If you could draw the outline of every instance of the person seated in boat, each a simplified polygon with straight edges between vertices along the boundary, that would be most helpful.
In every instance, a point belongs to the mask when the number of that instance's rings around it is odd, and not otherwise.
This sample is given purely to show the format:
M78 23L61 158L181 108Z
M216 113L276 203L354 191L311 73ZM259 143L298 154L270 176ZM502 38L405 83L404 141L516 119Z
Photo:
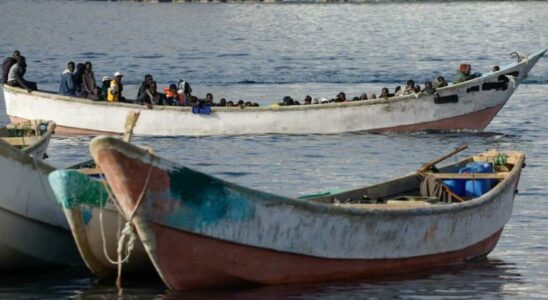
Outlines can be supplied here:
M401 86L396 86L394 94L394 96L399 96L401 93Z
M11 67L8 74L8 80L7 84L14 87L19 87L25 89L29 92L37 90L37 87L35 82L24 80L24 75L27 67L26 60L24 56L17 56L17 62L13 65Z
M153 76L149 74L145 74L147 75L144 75L144 80L141 84L138 91L136 99L142 96L146 91L153 80Z
M146 91L140 97L136 99L135 103L143 105L145 105L149 108L151 108L153 104L154 105L163 105L166 103L165 96L164 94L160 93L157 92L157 85L155 81L151 81L153 82L150 82Z
M436 91L436 90L433 86L433 85L431 81L426 81L425 84L425 88L423 89L423 93L430 95L434 94Z
M185 99L185 106L189 106L194 105L198 102L197 97L192 96L192 89L190 85L187 81L179 80L178 85L178 89L181 90L183 95Z
M440 88L448 86L448 83L443 76L438 76L436 80L436 88Z
M283 97L281 104L280 102L279 105L282 106L289 106L294 105L294 101L290 96L287 96Z
M60 95L69 96L75 96L75 92L74 77L73 73L75 69L75 63L71 61L67 63L67 67L63 72L61 76L61 80L59 89L59 93Z
M345 93L341 91L342 92L338 93L335 99L335 102L346 102L347 100Z
M2 66L2 83L7 84L8 82L8 77L9 71L12 66L17 63L17 59L20 55L20 51L19 50L15 50L12 55L11 57L8 57L3 61Z
M381 93L379 97L381 99L386 99L390 97L389 94L390 96L388 88L384 87L383 87L381 91Z
M73 75L74 78L75 94L76 97L86 98L88 96L87 95L84 90L84 86L83 75L85 71L85 65L82 63L78 63L77 65L76 63L76 68Z
M212 93L207 93L206 96L204 103L207 106L215 106L214 99Z
M470 64L461 64L458 69L454 80L453 83L456 84L470 80L479 77L481 77L481 73L471 73L471 69L472 69Z
M99 89L96 83L96 80L95 75L93 71L93 66L91 62L88 61L84 63L85 67L83 74L83 91L87 96L87 98L94 101L99 100Z
M414 94L415 92L415 84L414 80L408 80L405 87L401 90L400 91L399 95L407 95Z
M221 98L219 104L217 105L221 107L225 107L227 106L227 102L225 98Z
M312 97L310 95L306 95L304 99L304 105L310 105L312 102Z
M110 82L112 81L112 77L108 76L103 76L101 81L102 83L102 85L99 92L99 100L102 101L106 101L107 99L108 94L108 90L110 86Z
M183 95L178 93L177 86L177 85L173 83L167 88L163 89L165 97L165 103L166 105L175 106L183 106L184 102L184 97Z
M113 80L111 80L107 93L107 101L110 102L125 102L125 98L122 96L123 90L122 77L124 76L120 73L122 72L116 71L113 76Z

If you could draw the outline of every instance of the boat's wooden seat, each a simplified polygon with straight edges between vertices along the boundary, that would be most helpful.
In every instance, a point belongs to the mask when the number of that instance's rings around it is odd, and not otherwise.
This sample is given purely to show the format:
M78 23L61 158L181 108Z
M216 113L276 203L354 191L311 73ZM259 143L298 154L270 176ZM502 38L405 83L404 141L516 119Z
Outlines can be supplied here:
M497 172L495 173L461 173L463 174L455 173L432 173L428 174L431 175L439 179L493 179L502 180L509 176L509 172Z

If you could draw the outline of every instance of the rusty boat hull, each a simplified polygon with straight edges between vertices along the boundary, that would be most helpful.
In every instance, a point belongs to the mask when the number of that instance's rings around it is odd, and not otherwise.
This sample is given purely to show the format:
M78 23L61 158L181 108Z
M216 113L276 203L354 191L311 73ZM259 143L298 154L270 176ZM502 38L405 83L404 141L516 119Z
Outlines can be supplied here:
M294 199L251 189L207 175L156 156L140 148L109 137L100 137L93 140L90 147L93 158L104 172L120 207L127 216L134 214L132 221L154 265L167 286L174 289L187 289L250 284L280 284L381 276L457 263L486 256L495 247L503 229L511 215L514 198L525 156L519 152L505 152L509 159L507 172L500 173L495 186L483 195L458 203L419 205L411 203L405 204L369 204L351 203L367 195L373 199L393 199L405 195L417 195L421 180L419 174L412 174L376 185L343 192L304 199ZM497 152L491 152L468 158L460 163L489 159ZM441 169L450 177L458 173L455 164ZM350 199L349 203L337 205L337 199Z

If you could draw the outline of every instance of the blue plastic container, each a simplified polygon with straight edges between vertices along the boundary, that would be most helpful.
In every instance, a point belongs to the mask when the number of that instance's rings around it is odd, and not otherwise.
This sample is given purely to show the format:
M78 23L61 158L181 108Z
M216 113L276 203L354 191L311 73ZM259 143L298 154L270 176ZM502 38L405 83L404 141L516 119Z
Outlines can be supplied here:
M478 197L488 192L492 187L494 183L494 179L471 179L464 182L464 196ZM486 162L470 162L463 168L459 170L459 173L494 173L493 164Z
M465 181L467 180L459 179L451 179L447 180L442 180L443 184L447 186L452 192L459 196L465 196Z

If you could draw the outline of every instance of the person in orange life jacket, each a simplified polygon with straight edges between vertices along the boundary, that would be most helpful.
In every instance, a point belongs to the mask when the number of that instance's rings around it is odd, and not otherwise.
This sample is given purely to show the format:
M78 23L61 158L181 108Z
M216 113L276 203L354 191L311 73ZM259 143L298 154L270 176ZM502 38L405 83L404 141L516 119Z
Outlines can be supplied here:
M169 88L164 88L164 92L166 99L166 105L179 106L183 106L184 102L184 97L183 95L178 93L176 84L170 84Z
M107 94L107 101L112 102L124 102L125 100L126 99L122 96L123 88L122 79L123 75L118 71L113 74L114 79L110 82L110 85Z

